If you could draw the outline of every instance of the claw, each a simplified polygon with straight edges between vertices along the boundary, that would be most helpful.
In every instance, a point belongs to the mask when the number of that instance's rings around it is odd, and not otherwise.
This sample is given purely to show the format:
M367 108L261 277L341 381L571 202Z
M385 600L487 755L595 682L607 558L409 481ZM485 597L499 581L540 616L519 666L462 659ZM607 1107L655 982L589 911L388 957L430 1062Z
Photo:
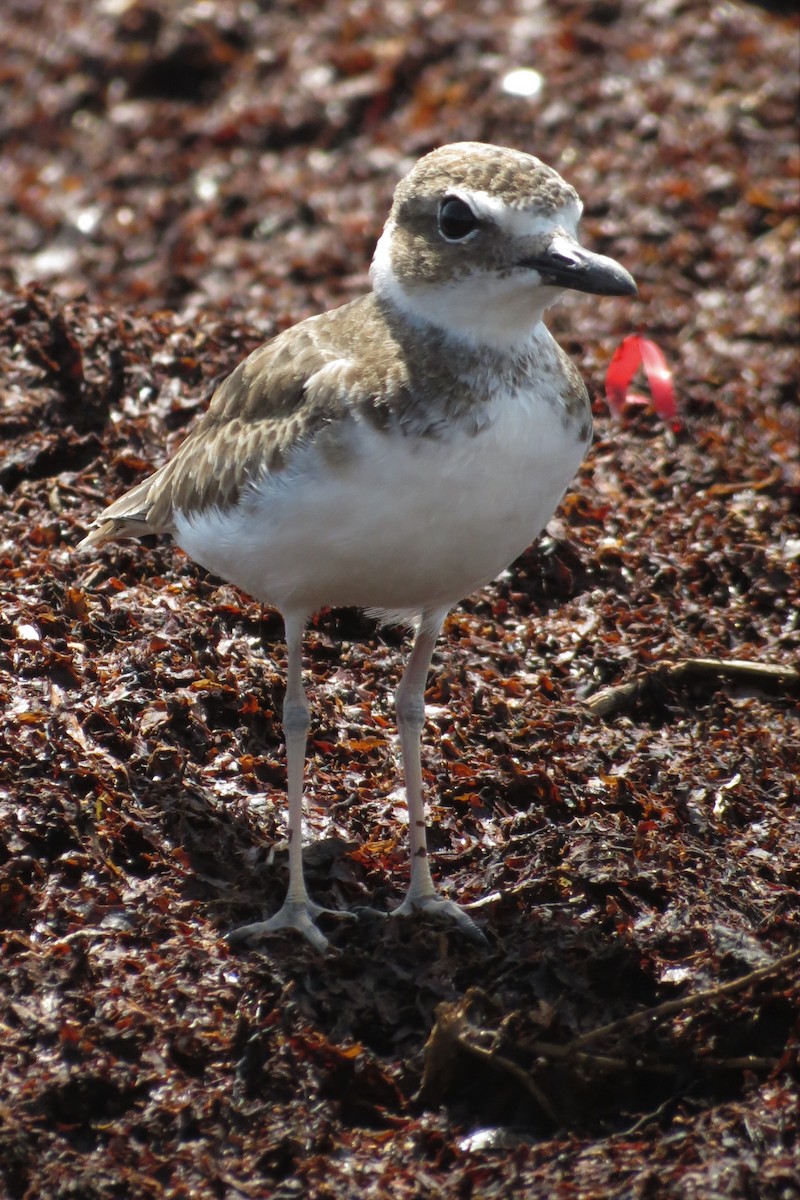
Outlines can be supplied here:
M401 905L390 913L391 917L407 917L420 913L438 920L454 924L463 935L476 944L488 947L489 941L477 925L463 908L454 902L434 894L414 897L409 893Z
M309 900L299 901L287 901L274 916L264 921L256 922L238 927L227 934L229 945L234 946L253 941L287 929L292 929L302 934L317 952L322 953L330 946L328 940L315 923L318 916L327 915L342 919L353 919L354 914L344 911L326 909Z

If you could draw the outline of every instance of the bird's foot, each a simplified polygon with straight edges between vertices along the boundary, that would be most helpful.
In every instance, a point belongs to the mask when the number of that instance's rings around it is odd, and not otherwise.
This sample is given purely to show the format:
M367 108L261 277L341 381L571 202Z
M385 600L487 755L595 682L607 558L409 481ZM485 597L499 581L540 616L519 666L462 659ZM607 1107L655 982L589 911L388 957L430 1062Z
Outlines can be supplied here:
M286 900L280 910L272 917L264 921L256 922L238 927L228 933L227 938L231 946L257 941L263 937L289 929L293 929L302 934L315 950L321 953L328 949L328 940L316 924L316 919L324 915L346 920L355 918L351 912L323 908L307 898L303 900Z
M475 943L488 946L489 942L483 933L463 907L434 893L413 896L410 892L401 905L390 913L391 917L407 917L422 913L435 919L455 925L462 934Z

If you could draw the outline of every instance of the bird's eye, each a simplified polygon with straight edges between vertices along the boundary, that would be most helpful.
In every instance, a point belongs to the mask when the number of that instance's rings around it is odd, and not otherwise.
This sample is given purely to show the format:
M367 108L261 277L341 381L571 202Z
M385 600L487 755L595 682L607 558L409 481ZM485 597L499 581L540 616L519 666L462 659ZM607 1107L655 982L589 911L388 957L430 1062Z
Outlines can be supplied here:
M479 229L478 219L468 204L464 201L457 197L449 196L444 198L440 204L438 216L439 230L443 237L448 241L454 242L461 241Z

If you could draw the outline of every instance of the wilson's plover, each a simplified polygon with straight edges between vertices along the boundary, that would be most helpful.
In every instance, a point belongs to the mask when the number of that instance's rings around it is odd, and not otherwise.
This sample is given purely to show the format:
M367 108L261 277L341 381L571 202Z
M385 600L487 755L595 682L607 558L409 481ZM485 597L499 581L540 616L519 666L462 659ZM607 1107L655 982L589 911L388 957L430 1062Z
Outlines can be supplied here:
M322 606L357 606L417 627L414 645L395 700L409 815L411 867L409 891L394 915L425 911L450 920L474 937L482 935L464 910L436 892L428 863L420 754L426 679L438 633L449 608L506 568L547 524L586 451L592 432L589 398L578 372L542 323L544 312L568 289L601 295L634 295L636 283L618 262L582 248L576 234L582 206L576 191L541 160L516 150L471 142L446 145L421 158L399 185L372 263L372 292L330 312L305 320L254 351L218 388L205 415L171 460L104 510L81 545L165 532L198 563L283 614L289 665L283 716L288 781L289 888L278 914L233 932L245 939L292 927L321 950L327 942L314 920L324 911L306 893L301 852L303 774L310 714L302 682L302 637L307 618Z

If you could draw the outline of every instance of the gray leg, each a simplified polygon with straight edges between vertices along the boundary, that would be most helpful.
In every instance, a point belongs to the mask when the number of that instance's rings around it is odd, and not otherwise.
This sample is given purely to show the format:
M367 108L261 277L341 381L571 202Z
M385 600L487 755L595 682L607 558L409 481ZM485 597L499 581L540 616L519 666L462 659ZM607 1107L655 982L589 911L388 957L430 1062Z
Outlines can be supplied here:
M304 880L302 859L303 783L307 738L310 726L309 708L302 682L302 651L304 624L286 617L287 662L287 681L282 716L283 729L286 749L287 776L289 864L290 872L287 902L305 905L309 902Z
M304 879L302 855L303 797L303 779L307 737L310 725L309 709L302 682L302 649L305 615L290 614L285 616L287 651L287 683L283 711L283 728L286 747L288 806L289 884L285 901L278 913L268 920L243 926L231 932L228 937L235 942L248 940L289 928L300 931L317 951L324 951L328 942L313 920L326 910L310 901Z
M432 879L428 857L421 763L421 735L424 724L424 691L433 652L447 610L423 612L420 625L407 666L396 694L396 709L407 798L409 821L411 868L410 885L404 901L391 915L407 916L419 911L453 922L474 941L486 942L484 936L466 912L456 904L438 895Z

